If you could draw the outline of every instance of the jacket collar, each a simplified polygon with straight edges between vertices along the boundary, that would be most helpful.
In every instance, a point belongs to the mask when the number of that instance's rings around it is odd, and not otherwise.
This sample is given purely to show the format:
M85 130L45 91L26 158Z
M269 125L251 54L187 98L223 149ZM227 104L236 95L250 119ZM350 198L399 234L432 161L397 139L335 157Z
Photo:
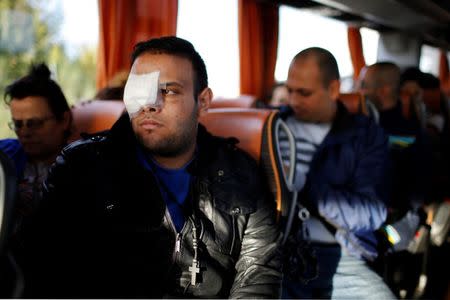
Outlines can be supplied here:
M337 103L337 112L330 131L322 144L324 147L330 145L336 144L343 143L354 137L357 133L355 126L354 118L339 100Z
M199 124L197 135L197 155L188 167L188 171L198 179L202 181L201 185L204 186L214 194L214 205L218 208L227 213L231 213L235 207L239 207L242 213L249 213L254 211L256 200L252 198L255 196L235 189L235 183L239 180L237 175L231 164L226 163L226 157L221 149L228 147L233 148L238 141L236 138L224 138L211 135L203 125ZM132 164L139 165L136 148L138 142L134 134L129 117L125 114L116 122L107 134L111 145L117 155L126 156L125 160L128 167ZM244 193L238 197L236 196L241 193Z
M189 165L188 170L192 175L208 175L201 170L205 170L215 159L217 155L217 148L220 147L220 142L225 139L217 137L211 135L202 124L198 124L197 141L197 145L198 149L197 154L192 163ZM127 114L123 114L119 119L112 127L108 134L110 141L114 144L114 148L117 153L125 154L137 161L136 147L138 142L132 128L130 120ZM228 139L233 143L237 143L237 139Z
M337 110L336 115L332 123L331 129L325 138L321 146L326 146L340 143L344 142L348 140L357 134L357 132L354 128L354 116L351 115L339 99L337 102ZM285 119L290 116L294 114L294 112L290 106L284 106L280 108L280 114L282 119Z

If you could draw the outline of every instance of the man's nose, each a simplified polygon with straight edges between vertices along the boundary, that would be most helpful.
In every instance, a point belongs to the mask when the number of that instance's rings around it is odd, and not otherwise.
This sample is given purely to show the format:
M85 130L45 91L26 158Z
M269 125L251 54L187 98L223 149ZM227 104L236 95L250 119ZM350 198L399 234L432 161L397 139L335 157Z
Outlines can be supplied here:
M22 126L22 127L16 130L16 133L18 137L24 138L28 138L32 136L32 130L30 129L26 126Z
M162 108L161 105L159 105L155 103L156 104L149 105L144 108L144 112L149 113L156 113L160 112Z

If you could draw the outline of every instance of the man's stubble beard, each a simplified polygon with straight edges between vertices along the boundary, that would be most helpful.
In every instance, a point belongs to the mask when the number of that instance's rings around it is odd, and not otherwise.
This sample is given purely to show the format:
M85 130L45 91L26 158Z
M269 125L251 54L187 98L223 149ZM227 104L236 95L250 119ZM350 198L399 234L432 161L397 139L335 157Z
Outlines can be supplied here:
M195 106L191 115L189 123L179 125L177 129L178 131L176 134L158 142L157 145L151 142L147 142L140 136L136 136L141 145L143 145L149 154L157 156L166 157L175 157L179 155L184 153L190 149L192 144L196 139L197 132L198 126L198 114L197 107Z

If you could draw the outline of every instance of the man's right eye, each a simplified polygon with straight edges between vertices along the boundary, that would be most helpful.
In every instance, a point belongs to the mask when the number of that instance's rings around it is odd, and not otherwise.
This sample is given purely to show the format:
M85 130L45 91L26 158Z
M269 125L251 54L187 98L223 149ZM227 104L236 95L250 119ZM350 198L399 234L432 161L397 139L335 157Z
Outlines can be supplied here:
M298 92L301 96L306 97L308 97L312 95L312 92L308 90L306 90L300 89Z
M164 95L171 95L175 94L172 90L166 89L161 89L161 93Z

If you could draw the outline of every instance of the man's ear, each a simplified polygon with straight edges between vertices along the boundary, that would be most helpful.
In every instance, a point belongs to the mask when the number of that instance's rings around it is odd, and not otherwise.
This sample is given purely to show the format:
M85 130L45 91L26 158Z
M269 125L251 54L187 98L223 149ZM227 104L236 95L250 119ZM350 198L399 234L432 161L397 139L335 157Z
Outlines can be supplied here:
M336 79L334 80L332 80L329 85L328 90L331 99L333 99L334 101L338 100L340 93L340 81Z
M208 87L207 87L200 93L197 99L198 115L201 116L206 113L207 113L208 110L213 97L213 94L212 90Z

